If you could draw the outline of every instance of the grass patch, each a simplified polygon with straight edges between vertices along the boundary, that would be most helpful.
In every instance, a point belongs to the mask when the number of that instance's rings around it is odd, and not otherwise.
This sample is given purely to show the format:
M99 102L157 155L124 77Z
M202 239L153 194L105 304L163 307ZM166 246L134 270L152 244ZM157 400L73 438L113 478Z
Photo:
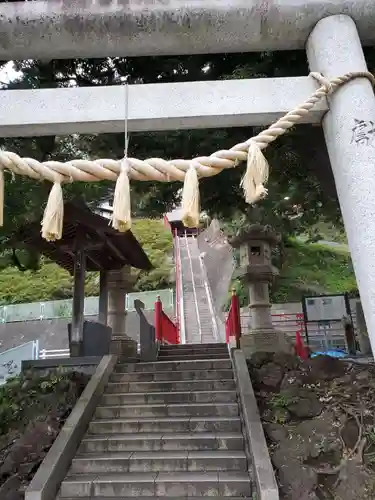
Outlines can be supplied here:
M272 297L274 302L283 302L296 301L301 299L303 295L308 293L317 294L342 293L346 292L354 297L358 292L357 285L349 253L347 251L333 247L329 247L319 244L311 244L303 243L291 240L286 251L286 259L278 279L272 292Z

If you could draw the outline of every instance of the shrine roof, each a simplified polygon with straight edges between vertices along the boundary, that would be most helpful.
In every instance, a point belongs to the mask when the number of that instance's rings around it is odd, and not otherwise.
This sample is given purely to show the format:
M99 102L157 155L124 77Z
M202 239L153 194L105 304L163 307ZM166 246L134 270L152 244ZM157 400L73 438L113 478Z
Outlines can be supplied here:
M40 221L31 222L23 226L11 235L9 242L9 246L17 247L21 246L32 247L73 274L74 270L74 257L76 245L76 238L78 234L83 238L86 257L86 271L105 271L120 269L126 265L143 270L150 270L152 265L142 247L131 231L121 233L109 226L109 219L91 211L88 206L81 202L66 202L64 206L63 236L60 240L49 242L42 238Z

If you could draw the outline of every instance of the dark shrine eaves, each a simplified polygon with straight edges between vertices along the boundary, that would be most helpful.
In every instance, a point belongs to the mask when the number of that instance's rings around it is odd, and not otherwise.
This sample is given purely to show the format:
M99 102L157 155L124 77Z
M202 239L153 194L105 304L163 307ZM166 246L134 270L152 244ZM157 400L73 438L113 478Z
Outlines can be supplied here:
M84 203L66 202L64 208L63 237L59 240L50 243L42 238L40 220L22 227L11 236L9 244L13 246L21 246L32 247L73 274L74 270L74 254L76 250L77 235L83 240L82 245L85 250L87 271L105 271L120 269L126 265L143 270L152 270L152 265L142 247L131 231L121 233L111 227L108 219L94 213Z

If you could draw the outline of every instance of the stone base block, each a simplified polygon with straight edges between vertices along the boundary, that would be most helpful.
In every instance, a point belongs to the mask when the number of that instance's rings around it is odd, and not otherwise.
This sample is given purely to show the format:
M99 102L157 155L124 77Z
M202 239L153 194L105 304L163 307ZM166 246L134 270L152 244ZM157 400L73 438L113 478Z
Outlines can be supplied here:
M79 357L83 355L83 350L84 352L83 346L83 342L75 342L71 341L70 344L69 348L70 350L70 356L73 357Z
M252 331L242 336L240 340L240 345L245 357L249 359L254 352L286 352L294 355L294 346L288 335L281 331L271 330L266 331Z
M111 342L110 350L110 354L115 354L123 358L135 358L137 355L137 343L133 340L129 338L123 337L112 337Z

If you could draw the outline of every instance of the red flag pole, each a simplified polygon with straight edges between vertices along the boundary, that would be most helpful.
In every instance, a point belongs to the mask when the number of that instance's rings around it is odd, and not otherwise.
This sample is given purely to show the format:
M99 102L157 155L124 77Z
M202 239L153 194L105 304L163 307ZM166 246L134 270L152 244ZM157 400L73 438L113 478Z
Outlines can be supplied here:
M307 360L308 358L308 356L307 351L302 338L300 331L297 331L296 334L296 341L295 348L297 356L298 356L303 360Z
M237 297L235 289L232 289L231 303L228 315L226 322L226 340L227 344L230 340L230 337L234 337L236 341L237 346L239 346L239 340L241 336L240 308L238 296Z
M229 344L230 340L231 333L232 327L232 306L231 304L228 314L227 319L225 324L226 338L226 343Z
M236 339L237 345L239 348L239 344L242 332L241 331L241 319L240 304L238 295L236 293L235 297L236 309L236 327L237 325L236 332Z
M235 289L232 289L231 304L231 336L236 337L237 325L237 321L236 314L237 316L236 305L236 294Z
M239 343L241 334L240 309L239 304L239 300L235 289L232 289L231 307L232 309L232 334L235 338L237 347L239 347Z

